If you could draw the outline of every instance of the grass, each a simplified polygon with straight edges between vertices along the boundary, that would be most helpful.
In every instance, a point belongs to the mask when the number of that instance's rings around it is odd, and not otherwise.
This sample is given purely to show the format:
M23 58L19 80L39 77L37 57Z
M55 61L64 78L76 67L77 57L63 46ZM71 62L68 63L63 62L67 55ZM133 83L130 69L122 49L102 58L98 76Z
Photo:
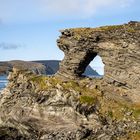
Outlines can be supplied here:
M136 119L140 119L140 108L138 109L133 109L133 115Z
M84 95L80 96L80 103L85 104L92 105L96 103L97 99L91 96L82 96Z
M102 33L107 32L116 32L116 31L120 32L124 32L124 31L129 33L133 33L139 31L135 29L131 26L127 25L114 25L110 26L105 26L94 28L72 28L68 30L71 32L73 38L77 40L85 39L87 38L89 39L95 36L94 35L96 32L100 33L98 32L104 32ZM64 44L68 44L65 42L66 40L65 38L63 41Z

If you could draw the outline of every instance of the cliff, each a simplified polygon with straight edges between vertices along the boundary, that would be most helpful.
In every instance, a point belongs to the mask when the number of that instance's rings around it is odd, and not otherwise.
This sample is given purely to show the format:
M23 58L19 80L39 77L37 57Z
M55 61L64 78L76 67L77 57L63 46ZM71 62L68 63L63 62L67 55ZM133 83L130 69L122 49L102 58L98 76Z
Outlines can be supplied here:
M4 140L8 139L13 140L17 139L38 140L115 140L119 139L126 140L128 139L133 140L139 140L140 132L140 106L139 102L140 96L137 77L139 79L139 68L140 64L138 60L139 58L139 31L140 24L136 22L130 22L129 24L103 27L92 29L88 28L72 29L67 29L62 31L62 35L58 41L58 45L65 53L65 59L61 62L59 71L55 76L49 77L37 74L30 70L15 68L10 73L8 78L9 82L6 88L2 92L0 96L0 139ZM105 64L105 76L101 79L94 79L83 77L81 75L90 62L98 53L101 56ZM126 42L128 46L123 47L121 42ZM130 59L128 60L123 61L125 57ZM120 74L114 73L120 70ZM127 61L131 62L129 66L128 65ZM128 78L129 73L133 74Z
M32 71L33 73L40 74L46 74L46 67L43 65L39 63L35 62L24 61L18 60L12 60L14 61L0 62L0 75L7 74L11 71L12 71L13 67L19 69Z
M9 71L10 71L12 67L9 63L5 62L0 62L0 75L5 75L6 74L7 75Z

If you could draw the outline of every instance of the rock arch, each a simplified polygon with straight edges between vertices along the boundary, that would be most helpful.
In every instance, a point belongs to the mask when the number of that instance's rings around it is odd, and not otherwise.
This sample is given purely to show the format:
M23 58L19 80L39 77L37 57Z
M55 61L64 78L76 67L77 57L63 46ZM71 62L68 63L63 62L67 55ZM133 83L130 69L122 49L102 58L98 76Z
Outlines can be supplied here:
M58 46L65 54L65 56L63 60L60 64L60 68L58 73L56 74L59 75L64 76L73 79L81 76L81 75L87 66L93 59L98 53L102 58L105 65L105 70L104 79L107 83L112 84L116 86L125 86L126 88L139 90L140 91L139 87L140 81L140 52L139 54L140 46L140 22L129 22L128 24L113 26L107 26L96 28L84 28L66 29L61 31L61 35L59 39L57 41Z
M102 60L101 56L97 55L90 63L88 67L87 66L86 71L81 75L83 75L90 78L103 78L104 74L104 66L105 66Z

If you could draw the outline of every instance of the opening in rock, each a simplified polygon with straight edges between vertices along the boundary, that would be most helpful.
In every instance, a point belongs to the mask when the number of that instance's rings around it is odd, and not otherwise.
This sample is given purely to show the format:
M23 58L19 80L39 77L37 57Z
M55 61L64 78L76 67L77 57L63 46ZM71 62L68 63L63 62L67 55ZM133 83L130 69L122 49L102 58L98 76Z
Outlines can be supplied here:
M93 78L102 78L104 74L104 64L101 57L98 55L90 62L90 63L87 67L84 73L82 74L85 76Z

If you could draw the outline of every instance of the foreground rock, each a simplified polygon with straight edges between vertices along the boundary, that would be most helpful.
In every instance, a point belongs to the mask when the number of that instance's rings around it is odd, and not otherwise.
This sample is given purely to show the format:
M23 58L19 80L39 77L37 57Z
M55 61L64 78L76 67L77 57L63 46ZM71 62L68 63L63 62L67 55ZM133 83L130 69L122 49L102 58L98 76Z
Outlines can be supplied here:
M9 83L6 89L2 93L0 97L0 139L3 140L25 139L32 140L74 140L80 140L84 139L88 140L95 139L104 140L108 140L120 138L138 138L140 129L139 118L140 120L139 108L127 100L118 96L114 96L114 99L108 95L104 94L97 85L92 83L96 83L100 82L98 81L87 79L83 79L76 81L65 81L61 79L54 77L48 77L36 75L29 71L14 69L13 68L13 72L9 74Z

